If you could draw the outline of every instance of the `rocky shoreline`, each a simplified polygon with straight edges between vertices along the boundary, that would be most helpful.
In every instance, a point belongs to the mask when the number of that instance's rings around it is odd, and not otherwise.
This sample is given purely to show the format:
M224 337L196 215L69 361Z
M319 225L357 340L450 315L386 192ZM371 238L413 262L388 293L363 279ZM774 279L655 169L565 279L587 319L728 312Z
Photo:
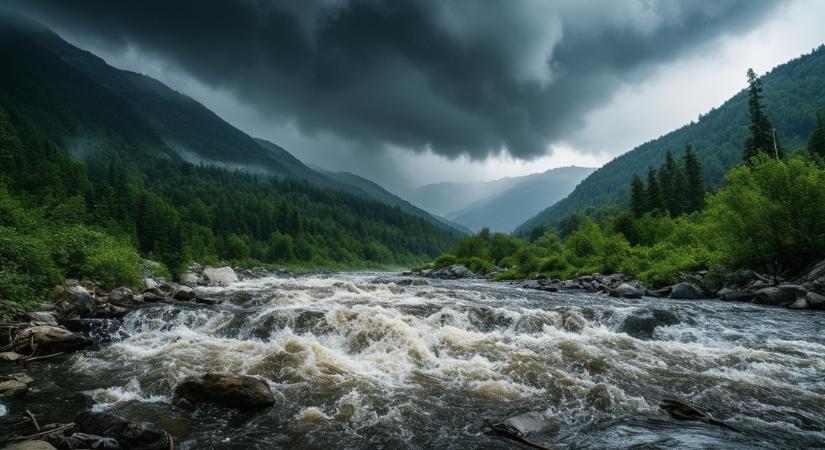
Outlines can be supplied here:
M12 320L0 326L0 363L23 365L47 361L92 346L106 343L120 326L121 319L132 310L151 303L183 303L213 305L220 301L203 295L197 288L203 286L225 286L240 279L231 267L216 268L193 266L182 276L182 283L172 283L162 279L145 278L143 291L136 293L124 286L107 292L92 283L68 280L56 288L53 300L43 303L37 311L26 311L5 302L1 305ZM85 410L63 423L39 424L34 414L27 410L21 421L4 432L12 436L0 442L9 448L21 450L129 449L164 450L175 448L171 434L151 423L133 422L113 414ZM274 398L267 382L260 378L244 375L217 373L205 373L198 377L190 377L180 381L175 387L173 395L175 407L188 411L197 403L210 403L225 407L251 409L273 406ZM23 372L0 376L0 398L22 398L37 381ZM256 277L253 272L243 272L242 277Z
M549 292L576 291L605 294L613 297L638 299L644 297L664 298L690 300L699 299L716 299L727 301L747 302L759 305L784 307L797 310L825 310L825 260L821 260L800 276L785 278L781 276L759 274L751 270L730 271L719 265L703 271L681 273L679 283L652 291L641 282L621 273L606 275L595 273L568 280L546 279L505 281L512 285L522 288ZM453 265L448 267L412 272L408 274L429 278L453 279L478 278L494 280L498 270L479 277L463 265Z

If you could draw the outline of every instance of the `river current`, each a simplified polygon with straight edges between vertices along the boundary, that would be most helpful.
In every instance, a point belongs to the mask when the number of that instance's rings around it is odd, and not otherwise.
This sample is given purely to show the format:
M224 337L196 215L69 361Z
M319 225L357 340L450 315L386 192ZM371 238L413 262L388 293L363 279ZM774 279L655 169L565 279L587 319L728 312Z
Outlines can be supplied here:
M825 314L713 301L627 300L586 293L546 293L478 280L466 281L428 280L381 273L345 273L291 277L270 277L239 282L225 288L205 288L209 296L227 300L220 305L152 304L129 313L111 340L63 359L31 365L25 370L40 381L24 399L3 402L11 415L29 407L43 422L68 421L82 408L111 411L133 420L154 422L171 433L180 449L329 448L447 449L512 448L520 444L481 432L484 417L508 417L535 410L545 415L551 425L531 438L552 448L825 448ZM252 374L266 378L276 396L276 406L253 413L204 406L188 412L171 406L170 395L177 380L210 371ZM743 432L739 433L701 423L675 421L657 406L665 396L686 399Z

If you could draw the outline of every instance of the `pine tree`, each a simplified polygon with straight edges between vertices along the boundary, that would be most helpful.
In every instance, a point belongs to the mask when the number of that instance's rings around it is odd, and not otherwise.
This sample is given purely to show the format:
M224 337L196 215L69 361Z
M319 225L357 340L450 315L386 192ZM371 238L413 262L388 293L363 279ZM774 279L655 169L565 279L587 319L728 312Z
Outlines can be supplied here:
M648 167L647 186L645 193L646 205L646 211L653 211L662 209L662 199L656 170L652 167Z
M673 172L673 182L671 203L667 206L671 216L675 217L685 212L687 208L687 183L684 171L677 163Z
M676 202L676 192L675 179L678 166L670 151L666 153L665 161L659 170L659 187L661 192L662 204L661 203L662 209L670 212L673 208Z
M699 210L703 208L704 204L705 186L702 167L693 150L691 145L687 143L683 157L683 162L686 186L685 193L685 212L691 212Z
M820 113L818 113L817 118L816 127L809 136L807 144L807 149L810 155L817 155L820 157L825 158L825 123Z
M631 181L631 195L630 204L631 210L636 217L641 217L646 211L645 188L641 178L637 175L635 173Z
M747 75L749 87L748 90L748 101L750 117L750 124L749 128L750 134L745 143L744 159L747 162L759 153L764 152L779 158L783 156L772 124L766 115L762 103L762 88L760 78L755 75L753 69L748 69Z

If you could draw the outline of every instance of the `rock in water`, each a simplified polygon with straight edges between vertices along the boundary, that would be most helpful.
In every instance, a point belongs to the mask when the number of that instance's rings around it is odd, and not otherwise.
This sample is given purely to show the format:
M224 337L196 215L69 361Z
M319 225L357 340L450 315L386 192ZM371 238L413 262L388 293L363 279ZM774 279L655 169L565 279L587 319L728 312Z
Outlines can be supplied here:
M701 299L706 297L700 287L693 283L683 282L673 285L669 298L674 299Z
M190 302L195 300L196 296L195 290L193 288L186 286L181 286L172 294L172 298L179 301Z
M42 354L54 352L74 351L90 345L91 341L83 336L73 333L63 328L51 326L37 326L21 330L14 338L12 344L13 350L18 353L32 353L36 351Z
M823 296L814 292L808 292L806 295L806 299L808 304L811 309L825 309L825 296Z
M209 284L216 285L225 286L238 281L238 278L235 272L232 268L227 266L228 267L214 268L209 267L203 270L203 274Z
M775 306L784 306L794 303L797 297L796 289L782 289L778 287L767 287L757 291L755 297L752 301L752 303L757 304Z
M105 437L84 433L74 433L70 436L65 436L59 433L55 433L46 436L47 441L62 450L98 449L103 450L118 450L122 448L117 440L109 437Z
M632 299L639 299L643 297L644 291L639 288L627 283L623 283L608 292L611 297L625 298Z
M208 373L199 377L189 377L179 382L175 388L173 398L185 400L192 404L206 402L228 407L241 408L258 408L271 406L276 402L268 384L263 379L251 376L214 373Z
M668 412L675 420L692 421L698 421L723 427L739 433L739 430L725 423L714 418L697 407L684 401L670 398L661 400L660 407Z
M750 291L730 289L731 288L722 288L717 294L720 299L724 301L731 301L748 302L752 301L755 295L754 293Z
M541 449L548 449L540 444L530 441L527 437L528 434L538 432L547 428L549 424L546 416L539 412L533 411L521 415L506 419L486 418L484 421L484 431L489 434L497 434L508 437L531 447Z
M671 326L681 323L676 315L668 311L659 309L643 309L635 311L626 317L619 330L620 331L639 339L652 339L656 327L663 326Z
M122 449L161 450L166 450L171 447L171 439L167 432L150 423L144 422L133 422L113 414L99 412L85 411L78 414L75 419L77 432L110 438L117 441Z
M68 296L60 305L61 313L64 318L79 317L93 317L97 311L97 303L88 291L81 286L72 286L67 290Z
M25 383L15 380L10 380L6 381L0 382L0 396L5 397L18 397L24 395L28 391L28 387Z
M29 317L32 321L47 325L54 326L58 326L58 323L54 313L47 311L34 311L28 313Z

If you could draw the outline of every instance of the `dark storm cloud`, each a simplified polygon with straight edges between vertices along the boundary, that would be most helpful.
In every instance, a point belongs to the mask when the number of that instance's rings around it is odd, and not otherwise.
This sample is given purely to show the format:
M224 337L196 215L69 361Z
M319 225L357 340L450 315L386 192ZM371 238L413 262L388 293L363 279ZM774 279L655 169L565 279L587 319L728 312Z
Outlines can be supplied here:
M107 0L29 0L13 3L17 8L57 28L117 49L131 46L171 64L212 87L231 91L242 101L271 116L294 121L305 133L330 132L367 150L392 145L451 156L463 153L479 159L506 146L515 157L527 158L544 153L548 143L567 137L581 125L584 114L609 100L621 83L641 79L652 68L725 33L738 33L759 22L774 3L759 1L566 1L366 1L303 0L299 1Z

